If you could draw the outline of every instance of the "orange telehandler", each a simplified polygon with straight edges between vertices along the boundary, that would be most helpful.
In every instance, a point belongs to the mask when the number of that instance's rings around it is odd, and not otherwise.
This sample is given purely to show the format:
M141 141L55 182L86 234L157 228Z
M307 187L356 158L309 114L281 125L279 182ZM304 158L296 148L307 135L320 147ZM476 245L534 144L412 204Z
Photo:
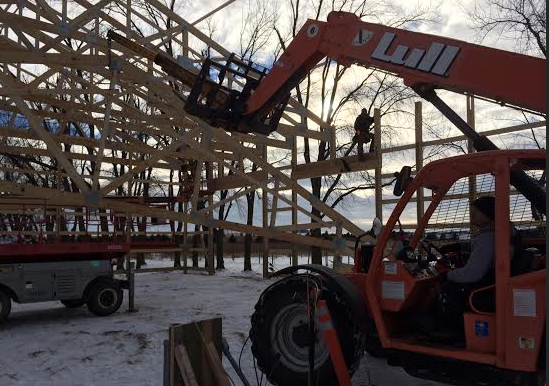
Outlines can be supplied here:
M250 334L253 353L260 368L273 385L337 385L336 377L327 347L314 323L314 306L319 299L326 300L348 370L352 375L363 352L385 356L390 364L400 366L412 376L460 385L508 385L537 386L545 384L545 244L545 191L535 176L545 175L546 150L499 150L490 140L476 132L435 93L436 88L473 95L544 116L546 101L546 60L466 43L461 41L363 22L355 14L331 12L326 21L308 20L268 73L232 55L223 65L206 59L198 76L176 67L172 60L161 55L146 54L170 73L193 86L184 107L186 111L212 124L231 131L269 133L276 129L292 89L326 56L345 66L353 64L380 69L400 77L423 98L430 102L471 140L478 153L435 161L422 168L412 180L409 169L402 169L394 193L402 196L373 246L355 244L354 273L343 275L323 266L303 265L280 270L277 275L292 274L274 283L263 292L255 307ZM429 222L448 200L467 203L468 194L453 189L474 177L491 179L495 194L495 233L494 282L469 293L467 310L462 315L466 338L464 343L433 341L417 328L417 322L437 301L437 272L454 269L457 264L439 252L427 236L427 230L442 226ZM403 248L394 238L399 232L400 219L416 191L431 192L430 204ZM523 197L539 224L531 227L510 259L511 241L512 197ZM243 86L236 90L226 74L243 81ZM109 36L127 46L133 44L112 32Z
M396 183L402 196L378 238L375 248L356 246L354 273L342 275L325 267L310 265L292 267L279 271L278 275L294 273L265 289L255 307L250 334L253 352L259 367L274 385L338 384L328 350L312 320L312 307L319 296L327 302L349 372L353 372L363 351L386 356L390 364L401 366L412 376L462 385L545 385L545 223L538 227L542 231L523 241L510 260L510 208L511 186L544 218L546 211L545 192L533 175L545 172L545 150L500 150L487 138L478 134L436 94L435 88L471 94L534 113L545 115L545 60L440 37L363 22L355 14L331 12L326 22L309 19L267 75L233 56L224 66L207 60L187 100L185 110L227 130L268 133L275 130L291 90L326 56L343 65L356 64L383 70L400 77L423 98L429 101L471 140L478 153L435 161L422 168L412 180L404 169ZM493 284L471 291L468 309L463 313L466 344L431 341L412 326L416 316L433 307L437 297L437 271L453 269L455 264L435 252L436 248L424 236L433 214L458 181L481 175L490 176L495 184L495 279ZM421 189L432 192L431 202L410 238L404 255L389 247L396 225L415 192ZM246 85L238 92L222 85L227 73L246 78ZM210 77L215 66L219 72L215 81Z

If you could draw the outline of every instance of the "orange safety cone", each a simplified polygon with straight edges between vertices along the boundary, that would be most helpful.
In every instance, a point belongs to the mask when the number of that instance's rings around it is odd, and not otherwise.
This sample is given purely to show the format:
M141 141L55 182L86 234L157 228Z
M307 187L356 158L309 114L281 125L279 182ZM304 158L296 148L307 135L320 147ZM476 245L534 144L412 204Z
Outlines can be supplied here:
M318 300L315 315L318 327L322 333L327 346L329 349L331 359L339 382L339 386L352 386L347 367L343 355L336 332L334 328L328 308L325 300Z

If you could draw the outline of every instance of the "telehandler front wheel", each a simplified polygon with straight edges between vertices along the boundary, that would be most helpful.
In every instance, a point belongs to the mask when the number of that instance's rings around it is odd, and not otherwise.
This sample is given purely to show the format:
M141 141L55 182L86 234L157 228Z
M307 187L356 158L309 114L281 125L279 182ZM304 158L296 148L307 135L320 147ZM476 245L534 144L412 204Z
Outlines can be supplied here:
M250 334L252 345L252 352L259 368L273 385L282 386L304 386L308 385L310 336L309 329L308 294L314 289L320 289L320 298L326 300L335 330L336 330L345 361L351 375L354 371L363 353L363 327L356 324L349 307L343 298L329 288L325 282L315 275L300 274L285 278L273 284L264 291L255 307ZM317 386L338 384L328 349L320 331L316 328L314 347L314 381Z

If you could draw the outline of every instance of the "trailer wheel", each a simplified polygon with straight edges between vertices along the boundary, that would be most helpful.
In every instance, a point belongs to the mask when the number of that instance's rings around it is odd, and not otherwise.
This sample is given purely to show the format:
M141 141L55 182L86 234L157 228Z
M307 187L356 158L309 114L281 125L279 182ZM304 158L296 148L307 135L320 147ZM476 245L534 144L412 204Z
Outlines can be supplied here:
M265 374L271 384L281 386L289 385L296 386L304 386L308 384L309 361L308 354L308 328L309 320L306 301L307 287L307 279L312 289L312 275L299 274L285 278L272 285L264 291L255 307L250 334L253 354L261 371ZM326 300L335 329L337 333L345 360L350 373L353 373L362 354L362 326L356 325L349 311L349 307L336 291L331 291L322 280L313 280L322 287L322 299ZM329 351L320 332L317 329L315 343L315 359L314 364L316 383L321 386L339 384L331 360Z
M122 290L118 284L111 280L102 279L93 283L88 295L87 304L89 310L94 314L98 316L106 316L116 312L122 303L123 298L123 294Z
M78 308L84 305L87 302L83 299L70 299L68 300L62 300L60 301L65 307L70 308Z
M0 323L4 322L8 317L11 311L11 302L10 295L5 291L1 289L0 290Z

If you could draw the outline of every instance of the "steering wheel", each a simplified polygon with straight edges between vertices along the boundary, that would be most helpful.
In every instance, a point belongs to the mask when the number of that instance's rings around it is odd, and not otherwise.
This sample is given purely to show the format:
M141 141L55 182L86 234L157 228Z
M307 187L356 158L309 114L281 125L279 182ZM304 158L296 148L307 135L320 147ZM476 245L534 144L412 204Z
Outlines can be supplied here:
M406 263L414 263L418 262L418 258L415 253L413 248L409 246L404 246L397 254L395 259L400 260Z
M426 252L429 261L437 261L440 257L444 256L444 255L437 246L436 247L433 243L426 239L422 239L419 243ZM435 251L438 255L438 257L432 252Z
M449 267L453 266L451 259L440 251L440 249L427 239L421 239L420 242L421 247L426 251L427 255L427 262L436 262L444 266Z

